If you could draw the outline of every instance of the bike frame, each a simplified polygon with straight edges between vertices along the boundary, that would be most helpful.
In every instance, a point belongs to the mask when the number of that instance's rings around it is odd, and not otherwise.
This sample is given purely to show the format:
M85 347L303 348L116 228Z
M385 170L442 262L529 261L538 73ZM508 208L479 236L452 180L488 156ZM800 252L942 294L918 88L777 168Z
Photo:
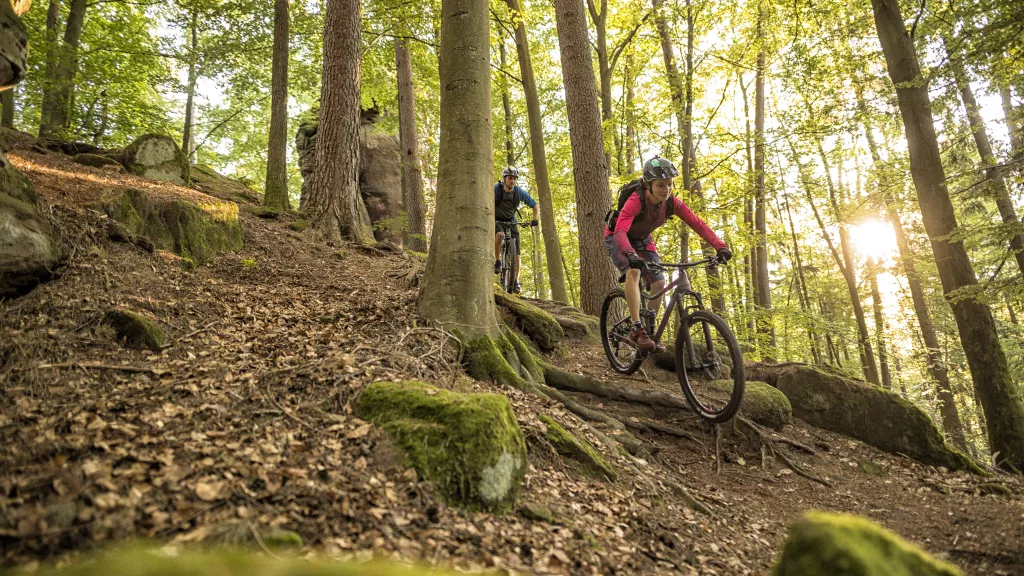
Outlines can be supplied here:
M659 298L674 290L672 296L667 304L663 317L653 337L656 342L661 340L675 306L679 304L681 313L685 319L688 309L695 308L699 310L704 308L701 294L691 289L683 289L680 284L681 276L667 285L658 294L646 295L641 291L641 309L648 309L647 304L648 300ZM674 268L679 270L681 274L686 274L686 269L692 268L711 263L714 259L708 258L701 261L679 265L672 265L662 266L662 268ZM683 300L684 296L691 296L697 301L695 306L684 307Z

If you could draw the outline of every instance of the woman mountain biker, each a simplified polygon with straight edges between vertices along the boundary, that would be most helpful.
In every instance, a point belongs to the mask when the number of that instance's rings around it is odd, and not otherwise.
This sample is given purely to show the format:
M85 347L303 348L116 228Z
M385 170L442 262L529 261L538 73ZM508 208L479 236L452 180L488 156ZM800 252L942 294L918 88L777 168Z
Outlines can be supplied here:
M495 256L494 273L498 275L501 271L500 251L503 238L506 231L511 235L515 243L516 257L515 279L513 291L518 294L521 290L519 276L521 265L521 256L520 239L516 214L520 203L524 203L533 210L533 218L529 225L536 227L538 225L539 211L537 202L523 189L516 184L520 172L515 167L509 166L502 171L502 181L496 182L493 189L495 200Z
M679 173L670 161L656 156L646 162L643 168L642 181L621 207L616 218L611 218L604 237L604 244L616 268L625 275L624 291L632 324L631 339L638 349L664 351L664 346L653 342L640 321L640 293L639 282L641 271L650 284L652 293L657 293L665 287L665 277L661 271L648 269L647 263L661 263L651 234L674 214L717 250L719 262L726 263L732 256L730 249L683 201L672 195L673 180ZM661 298L650 300L655 316L660 308ZM688 279L684 273L681 277L682 287L689 289Z

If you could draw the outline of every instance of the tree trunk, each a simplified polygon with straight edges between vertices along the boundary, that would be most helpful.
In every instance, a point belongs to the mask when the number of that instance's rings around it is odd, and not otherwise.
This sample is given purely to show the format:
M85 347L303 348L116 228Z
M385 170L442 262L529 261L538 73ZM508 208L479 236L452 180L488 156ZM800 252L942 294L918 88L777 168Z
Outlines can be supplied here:
M999 81L999 90L1004 118L1010 138L1011 159L1016 160L1024 159L1024 131L1021 127L1021 119L1018 111L1014 109L1012 102L1012 97L1010 85L1004 81Z
M888 360L887 345L885 334L885 325L877 279L877 267L880 263L875 260L870 260L867 265L867 273L871 292L875 325L875 334L878 350L881 381L882 387L888 390L892 390L892 383Z
M772 318L772 306L767 261L765 164L765 136L764 132L765 114L765 98L764 79L766 64L766 58L763 45L764 41L764 8L759 0L757 22L757 38L759 46L756 64L755 95L754 165L755 187L755 201L754 210L756 265L755 304L758 309L758 333L767 339L768 348L774 348L776 344L775 334Z
M625 156L625 174L631 174L636 170L635 147L636 138L635 135L633 109L635 94L634 88L635 82L635 72L633 62L633 56L631 52L627 58L626 98L625 107L623 114L625 119L625 136L624 140Z
M927 83L922 76L912 40L906 30L898 2L894 0L872 0L875 21L890 77L895 85L907 138L911 170L926 230L932 246L944 292L951 305L977 394L984 408L991 449L999 453L996 464L1024 470L1024 400L1009 371L1007 360L996 332L994 319L988 305L978 300L978 282L959 232L952 203L948 192L933 121Z
M60 47L58 40L59 32L61 0L50 0L46 17L45 40L45 67L43 89L44 98L41 107L41 114L39 131L41 135L45 127L49 125L49 119L52 106L52 100L47 100L46 95L51 93L54 87L56 70Z
M794 224L788 195L785 195L785 205L793 246L793 251L799 285L798 290L798 299L802 310L807 316L809 321L812 316L811 303L808 290ZM813 328L808 327L808 333L813 361L816 365L822 363L822 358L819 349L817 336Z
M747 170L745 177L744 196L744 210L743 219L745 232L749 238L755 238L754 228L753 179L754 174L752 136L750 124L749 101L747 96L746 85L743 81L742 74L738 74L744 109L745 127L744 139ZM754 343L756 329L755 314L757 275L758 270L757 261L756 240L744 253L744 310L747 317L747 324L748 342Z
M427 252L427 246L423 191L423 179L418 150L418 137L414 87L411 60L408 48L408 40L395 39L395 43L399 109L399 127L402 156L403 181L405 188L404 197L408 223L407 245L409 249L418 252Z
M512 123L512 116L509 92L507 79L503 75L501 83L503 112L504 116L505 147L506 151L506 166L515 166L515 160L513 144ZM499 44L500 68L503 72L507 67L504 39L503 36Z
M581 302L582 311L598 316L604 298L616 285L614 272L603 245L604 218L611 205L608 182L608 168L603 148L602 130L588 37L583 0L555 0L556 22L570 131L579 237Z
M100 121L95 133L93 135L93 144L97 146L101 146L104 137L109 123L108 99L106 97L106 90L103 90L101 94L103 98L100 115Z
M955 446L963 450L967 447L964 431L935 330L928 310L920 277L916 269L914 255L904 232L899 213L899 206L894 196L889 193L883 193L888 219L892 224L902 267L907 278L913 304L925 347L929 374L936 385L939 401L939 407L943 422L943 427ZM870 153L877 172L881 174L885 167L882 161L870 128L865 124L865 130Z
M947 42L946 49L961 98L966 110L968 119L985 174L991 194L994 198L1003 223L1010 230L1016 230L1020 225L1001 168L994 155L984 122L975 99L963 62L959 55L950 51ZM1017 232L1010 239L1009 245L1023 278L1024 276L1024 233Z
M515 31L516 44L528 115L532 159L540 209L542 229L549 282L553 299L563 302L570 302L566 286L566 274L562 264L561 249L554 213L554 207L547 168L542 119L537 88L532 66L527 35L518 0L506 0L507 5L513 12L520 13Z
M194 99L198 77L198 39L197 14L194 10L191 15L190 30L190 39L187 93L182 143L182 150L187 156L190 163L195 163L195 124ZM273 125L273 103L272 105L272 127ZM285 50L287 50L287 34ZM275 0L275 13L277 9ZM285 107L287 98L285 95Z
M441 92L440 113L440 144L435 224L419 302L419 310L426 317L457 328L471 339L483 336L497 337L499 333L493 291L492 256L494 208L492 195L489 191L492 180L492 142L489 7L487 0L442 0L442 26L439 66Z
M78 69L77 52L81 37L88 0L71 0L70 9L63 42L59 54L52 81L43 97L43 116L48 121L40 127L40 137L51 137L63 134L69 125L74 86L74 78Z
M286 156L287 136L287 120L289 37L289 0L274 0L274 31L272 67L271 115L268 149L267 171L263 206L286 211L291 209L288 193L288 177Z
M595 27L596 41L594 48L598 58L598 64L600 87L600 100L602 125L612 119L613 113L613 108L611 92L612 74L613 70L609 58L607 42L607 23L608 5L607 0L600 0L602 9L598 12L593 0L587 0L587 6ZM610 154L605 150L605 167L610 171Z
M0 93L0 103L2 103L2 119L0 119L0 126L7 128L14 128L14 123L15 101L13 87Z
M320 119L317 134L316 161L308 206L308 212L312 229L328 242L337 243L343 238L358 243L373 243L372 229L367 212L358 188L359 161L361 0L327 0L325 25Z

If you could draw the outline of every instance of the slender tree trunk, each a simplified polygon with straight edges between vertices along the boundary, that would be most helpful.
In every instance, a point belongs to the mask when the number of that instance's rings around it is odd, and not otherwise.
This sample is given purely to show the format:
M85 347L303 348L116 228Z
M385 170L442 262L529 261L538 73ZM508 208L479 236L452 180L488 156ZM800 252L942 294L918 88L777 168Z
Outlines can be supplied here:
M448 325L455 325L470 338L499 335L493 292L492 255L494 207L493 196L488 192L492 178L492 142L489 8L487 0L442 0L442 27L439 66L441 92L440 113L440 145L436 210L430 250L419 300L419 309L424 316Z
M287 137L288 65L289 51L289 0L274 0L274 32L272 66L271 113L270 130L268 141L268 156L264 200L264 206L279 210L291 210L288 194L288 179L286 155Z
M1004 117L1010 139L1011 160L1018 160L1024 159L1024 131L1021 127L1021 119L1018 111L1014 109L1012 102L1012 97L1010 85L1002 78L999 82L999 90ZM1018 170L1024 170L1024 168L1018 167Z
M509 92L507 79L503 77L501 83L503 112L504 116L505 149L506 151L506 166L515 166L515 159L513 143L512 116ZM504 37L499 44L500 69L505 71L507 64Z
M71 0L71 4L63 41L55 69L53 80L43 98L43 116L48 120L40 129L40 137L51 137L66 132L69 125L74 89L74 79L78 69L77 50L80 42L87 6L87 0Z
M792 240L794 257L797 273L797 279L799 283L798 292L798 299L802 310L810 320L812 316L811 303L808 290L794 224L788 195L785 195L785 206ZM819 348L817 336L813 328L808 327L808 335L811 348L812 358L815 364L821 364L822 360Z
M108 99L106 97L106 90L103 90L101 94L102 98L103 98L100 115L100 121L95 133L93 135L93 144L100 147L107 130L109 121Z
M757 276L759 268L757 262L756 237L754 227L754 213L753 192L754 172L752 135L750 123L749 104L746 88L742 75L738 73L738 78L743 100L745 124L744 140L747 169L745 176L744 197L744 212L743 216L744 228L748 238L755 239L744 253L744 277L745 285L744 300L745 304L744 308L747 316L747 325L748 341L753 343L756 331L755 312L757 300L756 295Z
M636 170L635 147L636 139L635 135L633 110L635 94L634 88L635 82L635 73L633 61L633 55L631 52L627 58L626 98L625 107L623 114L625 119L625 140L624 145L626 157L625 160L626 168L623 172L627 174L632 173Z
M566 285L566 274L563 266L560 243L554 213L554 207L546 161L546 155L542 119L537 88L533 71L527 35L518 0L506 0L507 5L512 11L520 14L515 31L516 45L527 108L529 125L531 150L535 181L539 198L541 221L548 275L553 300L569 303L569 296Z
M44 128L49 126L49 119L53 103L51 99L47 100L46 95L51 94L55 86L55 79L60 47L58 40L59 32L61 0L49 0L46 22L45 35L45 69L43 81L43 91L44 97L42 101L39 134L42 135Z
M587 6L595 27L596 41L594 48L598 58L598 64L600 88L600 103L602 124L611 120L613 116L613 108L611 92L612 76L613 71L610 62L607 43L607 23L608 5L607 0L600 0L600 12L598 12L593 0L587 0ZM605 150L605 163L610 172L610 153Z
M187 93L182 143L182 149L188 157L190 163L195 163L195 136L194 132L195 128L194 98L198 79L198 37L197 14L194 10L191 15L190 30L189 61ZM273 103L272 105L272 126L273 124ZM277 31L275 22L275 36ZM275 13L277 9L275 0ZM287 36L285 50L287 49ZM285 94L285 102L287 97Z
M885 333L885 323L881 303L881 298L877 280L877 267L880 263L875 260L870 260L867 265L867 273L871 292L875 325L875 334L878 351L881 381L882 387L888 390L892 390L892 382L888 359L887 344Z
M1020 325L1014 308L1008 292L1003 291L1003 294L1009 317L1011 323L1015 325Z
M325 19L324 48L320 119L317 134L316 161L308 206L308 212L312 229L328 242L337 243L343 238L358 243L373 243L372 227L358 187L359 160L361 0L327 0Z
M1003 223L1010 231L1019 228L1020 224L1000 166L994 155L985 125L964 68L962 58L950 50L947 41L946 50L968 119L976 146L979 153L991 194L994 198ZM1014 256L1019 270L1024 278L1024 233L1018 232L1010 237L1009 247Z
M427 252L427 246L423 191L423 179L418 150L418 137L414 87L411 60L408 48L408 40L395 39L395 44L399 107L399 127L402 156L403 183L405 187L404 197L408 223L406 243L409 249L418 252Z
M1024 402L1020 388L1013 382L1005 355L998 337L990 307L976 298L978 282L959 232L952 203L948 192L933 121L927 83L922 76L913 43L906 29L897 0L872 0L875 21L890 77L895 85L907 138L911 170L924 222L933 250L944 292L951 305L977 394L984 408L991 449L999 453L996 464L1024 470Z
M611 205L608 182L608 168L604 151L600 116L588 36L583 0L555 0L555 10L571 142L579 238L581 302L583 311L598 316L604 298L615 286L615 276L609 259L603 246L604 218Z
M15 97L13 88L0 92L0 103L2 103L2 119L0 119L0 126L7 128L14 128Z
M765 162L765 96L764 79L766 64L766 56L764 50L764 16L763 0L758 0L757 35L759 48L756 66L755 97L754 165L755 187L755 202L754 209L756 264L755 305L759 308L757 316L759 321L758 331L767 341L769 348L774 348L776 344L775 334L772 318L772 310L770 286L767 263Z

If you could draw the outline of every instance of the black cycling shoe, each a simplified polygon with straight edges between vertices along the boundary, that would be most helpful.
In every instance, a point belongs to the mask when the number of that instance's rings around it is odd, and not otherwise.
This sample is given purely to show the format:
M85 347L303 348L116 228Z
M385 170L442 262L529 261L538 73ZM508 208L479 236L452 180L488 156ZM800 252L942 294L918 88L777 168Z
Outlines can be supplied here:
M501 270L501 264L500 260L496 260L494 264L494 273L496 274L500 274Z
M513 293L514 293L518 294L522 292L522 288L520 283L519 282L515 282L513 289Z

